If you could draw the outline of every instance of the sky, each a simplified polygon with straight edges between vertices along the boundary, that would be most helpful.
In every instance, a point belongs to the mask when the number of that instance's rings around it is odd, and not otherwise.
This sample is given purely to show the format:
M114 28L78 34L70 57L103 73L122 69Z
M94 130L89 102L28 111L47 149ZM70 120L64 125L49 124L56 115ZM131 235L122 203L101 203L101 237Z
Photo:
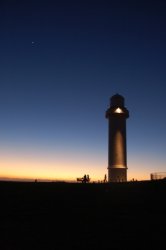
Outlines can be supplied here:
M165 114L166 102L166 45L166 0L137 1L121 0L84 1L16 0L0 0L0 31L1 35L0 44L0 178L21 178L59 180L75 180L85 174L89 174L92 180L102 180L107 173L108 159L108 122L105 118L105 112L109 105L110 96L119 93L125 97L125 104L130 113L130 117L127 121L127 140L128 180L133 179L142 180L150 178L150 173L157 172L166 172L166 118Z

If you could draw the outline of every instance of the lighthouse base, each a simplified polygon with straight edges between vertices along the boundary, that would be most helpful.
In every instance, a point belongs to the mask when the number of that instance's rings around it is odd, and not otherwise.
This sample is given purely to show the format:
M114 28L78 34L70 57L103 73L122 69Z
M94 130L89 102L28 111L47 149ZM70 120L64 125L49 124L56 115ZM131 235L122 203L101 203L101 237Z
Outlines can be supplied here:
M126 182L127 180L127 168L125 167L108 167L108 181L111 182Z

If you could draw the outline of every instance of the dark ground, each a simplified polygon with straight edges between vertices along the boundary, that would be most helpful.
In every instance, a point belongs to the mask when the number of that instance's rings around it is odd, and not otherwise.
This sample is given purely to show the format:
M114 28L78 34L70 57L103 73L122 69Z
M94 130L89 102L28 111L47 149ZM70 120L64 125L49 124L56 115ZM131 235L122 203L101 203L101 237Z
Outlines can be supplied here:
M48 250L63 249L76 249L80 250L85 249L142 249L148 248L165 249L166 241L166 180L161 181L134 182L128 183L106 184L82 184L60 183L30 183L0 182L0 250L31 250L44 249Z

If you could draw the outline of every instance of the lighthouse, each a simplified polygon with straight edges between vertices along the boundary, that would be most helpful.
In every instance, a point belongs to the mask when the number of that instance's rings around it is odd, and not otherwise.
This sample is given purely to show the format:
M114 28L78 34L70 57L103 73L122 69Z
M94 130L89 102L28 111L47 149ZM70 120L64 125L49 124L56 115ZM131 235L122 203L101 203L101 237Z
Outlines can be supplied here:
M108 182L123 182L127 181L127 158L126 137L126 120L129 116L129 112L125 106L125 102L124 97L118 94L111 96L110 102L110 106L106 112L106 117L108 120L109 125L108 126L109 130L108 141Z

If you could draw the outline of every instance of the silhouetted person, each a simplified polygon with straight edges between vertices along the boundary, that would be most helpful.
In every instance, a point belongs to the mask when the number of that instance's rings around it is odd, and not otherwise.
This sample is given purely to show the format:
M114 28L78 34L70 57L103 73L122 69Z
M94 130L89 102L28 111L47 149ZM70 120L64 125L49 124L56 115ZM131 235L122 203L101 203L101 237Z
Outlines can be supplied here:
M107 181L107 177L105 173L104 179L104 183L108 182Z
M88 174L87 177L86 176L87 179L88 184L90 180L89 175Z
M87 176L85 174L83 178L83 183L86 183L87 181Z

